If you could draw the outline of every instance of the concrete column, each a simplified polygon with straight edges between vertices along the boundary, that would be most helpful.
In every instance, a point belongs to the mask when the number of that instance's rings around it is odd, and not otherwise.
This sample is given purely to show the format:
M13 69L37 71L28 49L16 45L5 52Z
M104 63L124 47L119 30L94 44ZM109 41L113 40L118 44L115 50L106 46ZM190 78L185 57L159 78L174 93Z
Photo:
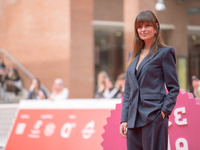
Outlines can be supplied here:
M93 31L93 27L92 23L93 19L93 0L71 0L71 42L70 63L70 97L73 98L90 98L93 96L94 86L94 51L93 36L94 38Z

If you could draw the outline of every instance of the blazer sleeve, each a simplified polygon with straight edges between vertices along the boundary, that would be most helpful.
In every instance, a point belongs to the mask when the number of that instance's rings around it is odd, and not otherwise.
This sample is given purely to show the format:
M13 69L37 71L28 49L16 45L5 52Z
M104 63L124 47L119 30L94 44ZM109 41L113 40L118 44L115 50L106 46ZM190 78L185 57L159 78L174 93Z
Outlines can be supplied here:
M130 87L129 83L128 79L129 81L128 76L128 71L126 74L125 84L125 88L123 98L122 112L121 117L121 123L123 122L127 122L128 118L129 103L130 91ZM131 55L132 55L133 51L130 51L129 54L128 61Z
M167 52L164 55L162 62L162 64L164 76L165 81L168 92L168 93L164 98L164 103L161 109L167 117L168 116L171 114L171 113L175 105L177 97L179 93L179 86L177 74L176 68L176 64L175 51L173 48L169 48L165 50Z

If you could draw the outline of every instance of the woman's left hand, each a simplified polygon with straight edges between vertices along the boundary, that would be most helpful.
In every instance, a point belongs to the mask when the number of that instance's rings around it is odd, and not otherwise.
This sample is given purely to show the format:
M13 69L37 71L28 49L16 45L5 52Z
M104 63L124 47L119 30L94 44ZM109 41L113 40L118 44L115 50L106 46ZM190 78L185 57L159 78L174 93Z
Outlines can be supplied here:
M127 122L122 122L120 126L120 133L125 139L127 136Z
M161 111L161 113L164 120L165 116L165 115L163 111Z

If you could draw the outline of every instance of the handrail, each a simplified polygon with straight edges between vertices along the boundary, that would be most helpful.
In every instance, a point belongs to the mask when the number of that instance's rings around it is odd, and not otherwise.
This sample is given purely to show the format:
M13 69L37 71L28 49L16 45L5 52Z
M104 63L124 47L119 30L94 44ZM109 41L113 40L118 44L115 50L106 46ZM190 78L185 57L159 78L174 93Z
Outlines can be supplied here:
M4 54L7 58L15 64L25 75L31 79L35 78L34 77L34 75L32 74L21 64L12 56L6 51L4 49L0 49L0 52Z
M34 75L29 71L12 56L5 50L1 48L0 47L0 52L5 55L8 59L16 65L28 78L33 79L34 77ZM44 85L40 85L42 86L42 89L43 87L48 94L49 92L49 91Z

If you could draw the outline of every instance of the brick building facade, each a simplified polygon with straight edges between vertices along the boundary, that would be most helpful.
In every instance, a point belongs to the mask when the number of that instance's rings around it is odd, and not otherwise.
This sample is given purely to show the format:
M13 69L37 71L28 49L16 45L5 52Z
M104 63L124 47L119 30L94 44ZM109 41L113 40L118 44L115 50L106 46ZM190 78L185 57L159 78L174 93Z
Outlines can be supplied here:
M115 80L119 73L124 72L127 60L129 50L132 49L132 44L134 31L134 20L137 14L143 10L152 10L159 18L161 25L161 31L162 37L166 44L175 47L177 56L177 66L181 87L187 90L191 87L191 83L190 79L191 75L195 75L199 77L200 69L200 15L199 11L200 5L200 1L196 0L165 0L166 10L162 11L155 11L156 0L63 0L0 0L0 48L4 49L29 71L35 76L41 79L43 85L50 90L55 78L59 77L63 79L66 87L70 89L70 98L89 98L93 97L95 86L96 75L100 69L105 69ZM30 78L20 72L23 78L24 83L27 88L30 84ZM5 57L6 64L11 65L16 65L11 62Z

